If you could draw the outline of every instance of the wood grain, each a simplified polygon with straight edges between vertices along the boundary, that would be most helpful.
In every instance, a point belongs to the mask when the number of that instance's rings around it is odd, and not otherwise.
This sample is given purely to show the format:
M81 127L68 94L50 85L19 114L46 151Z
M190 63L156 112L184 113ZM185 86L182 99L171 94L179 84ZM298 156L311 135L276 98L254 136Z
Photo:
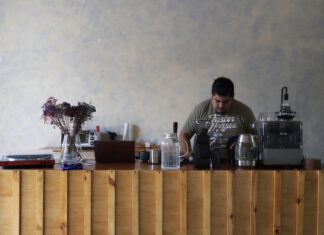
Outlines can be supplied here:
M317 229L319 225L318 222L318 212L319 204L318 206L319 192L319 184L318 172L314 171L307 171L305 172L305 176L304 207L304 211L303 230L303 234L312 235L317 235Z
M12 226L13 231L12 229L14 235L19 235L20 233L20 189L20 171L16 170L12 171L13 175L12 180L12 206L13 204L12 211L12 217L13 221Z
M234 200L233 199L234 209L234 235L248 235L252 232L250 231L251 217L251 204L252 200L251 196L252 188L252 171L236 171L234 174L234 190L233 194Z
M275 180L274 182L275 172L273 171L257 171L257 182L253 183L257 185L257 191L256 205L254 206L255 222L255 235L271 235L273 234L275 207L276 209L275 202ZM277 209L280 205L279 201L276 202L278 202ZM281 198L277 198L278 201Z
M291 234L302 235L319 235L324 233L324 172L316 170L216 170L212 171L206 170L179 171L125 170L64 171L46 170L0 170L0 234L101 234L167 234L211 234L230 235L234 234L263 235Z
M317 221L318 228L317 230L317 234L321 235L324 234L324 171L319 171L317 172L318 176L318 199L317 203L318 207L317 212L318 210Z
M211 204L211 175L210 171L206 171L203 171L203 234L206 235L210 235L211 233L211 208L210 210Z
M211 175L211 205L210 210L211 208L211 234L227 235L227 221L229 217L227 211L227 202L228 198L227 189L227 171L213 171Z

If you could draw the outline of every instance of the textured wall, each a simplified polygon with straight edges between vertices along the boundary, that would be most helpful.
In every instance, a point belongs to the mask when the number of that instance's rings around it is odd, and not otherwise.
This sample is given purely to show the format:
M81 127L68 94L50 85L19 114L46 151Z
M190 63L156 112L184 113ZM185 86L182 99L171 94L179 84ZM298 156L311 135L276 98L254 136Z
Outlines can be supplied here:
M221 1L207 0L172 1L130 0L109 1L89 0L0 0L0 151L8 151L18 148L35 148L48 145L59 145L59 132L41 121L41 106L49 96L55 96L61 102L91 101L97 108L93 121L87 124L88 128L97 125L121 133L123 122L127 121L139 127L138 138L146 140L160 140L164 132L171 132L173 121L178 120L180 128L195 104L210 96L210 87L214 78L221 75L232 78L236 86L236 98L250 105L256 115L263 111L278 111L280 103L280 91L282 86L288 86L292 107L297 113L296 119L304 121L304 151L308 157L321 157L324 161L323 148L324 126L322 122L324 102L324 70L324 0L287 0L279 1L265 0Z

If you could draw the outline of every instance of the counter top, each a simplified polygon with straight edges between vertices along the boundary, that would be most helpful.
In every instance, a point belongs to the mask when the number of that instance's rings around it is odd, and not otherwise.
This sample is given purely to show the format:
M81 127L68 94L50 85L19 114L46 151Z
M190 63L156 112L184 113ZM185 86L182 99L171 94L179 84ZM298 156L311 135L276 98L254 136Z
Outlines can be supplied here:
M161 171L161 164L150 164L147 162L136 158L135 163L96 163L94 158L94 154L93 150L83 150L82 154L83 160L82 164L84 170L131 170L140 171L144 170L155 171ZM195 170L211 170L215 171L224 170L303 170L303 167L266 167L262 166L250 167L240 167L231 165L227 163L223 163L220 167L213 169L199 169L195 168L193 164L186 164L182 165L179 171ZM53 168L44 168L51 170L51 169L60 170L61 169L60 160L60 151L56 148L51 147L42 148L44 149L51 150L53 154L56 163ZM324 170L323 164L320 169L313 169L316 170ZM28 168L31 169L37 169L35 168ZM14 169L20 169L19 167ZM22 167L21 169L26 169Z
M136 158L135 163L97 163L93 160L86 159L83 163L83 169L86 170L133 170L140 171L144 170L157 171L161 171L161 164L150 164L144 161L137 159ZM301 167L264 167L260 166L254 167L240 167L231 165L227 163L223 163L220 167L213 169L199 169L195 168L193 164L186 164L182 165L178 171L197 170L211 170L215 171L222 170L305 170ZM54 167L55 170L59 170L61 166L60 164L55 164ZM320 169L323 170L323 167Z

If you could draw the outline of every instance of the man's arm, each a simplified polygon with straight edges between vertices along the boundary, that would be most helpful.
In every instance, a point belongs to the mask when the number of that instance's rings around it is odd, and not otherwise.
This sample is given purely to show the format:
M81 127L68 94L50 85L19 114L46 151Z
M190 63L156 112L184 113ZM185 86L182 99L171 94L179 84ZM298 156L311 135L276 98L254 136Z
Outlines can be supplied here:
M180 134L180 138L183 138L181 139L180 140L181 151L181 155L185 154L185 153L187 149L187 147L184 142L185 140L188 146L188 154L187 152L186 156L188 159L191 155L192 157L192 149L191 145L190 140L192 136L191 134L191 136L187 133L183 131L181 131Z

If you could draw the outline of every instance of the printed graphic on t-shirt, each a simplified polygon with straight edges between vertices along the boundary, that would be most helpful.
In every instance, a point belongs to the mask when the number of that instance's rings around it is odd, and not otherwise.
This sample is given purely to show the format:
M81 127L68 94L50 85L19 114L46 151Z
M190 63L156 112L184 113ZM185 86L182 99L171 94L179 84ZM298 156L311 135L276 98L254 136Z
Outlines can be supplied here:
M208 135L210 136L210 146L213 147L224 147L226 146L227 138L223 136L226 131L237 128L236 120L235 116L222 115L218 114L212 114L208 116L211 121L211 125L208 131Z

